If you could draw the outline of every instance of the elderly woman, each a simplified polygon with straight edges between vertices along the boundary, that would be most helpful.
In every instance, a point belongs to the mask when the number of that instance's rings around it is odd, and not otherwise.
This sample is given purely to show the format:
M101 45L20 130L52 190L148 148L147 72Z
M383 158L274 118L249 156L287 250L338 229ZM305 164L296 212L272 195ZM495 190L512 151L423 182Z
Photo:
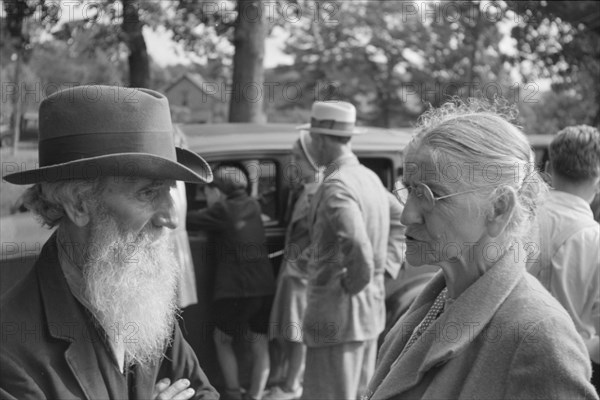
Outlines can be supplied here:
M516 127L494 112L477 110L474 104L448 104L441 109L431 111L422 119L420 129L407 149L402 181L396 184L395 193L404 207L401 221L406 225L407 261L414 266L433 264L441 268L388 335L380 351L376 372L370 383L368 396L372 399L447 399L470 398L489 399L512 398L598 399L590 382L591 370L587 351L566 311L525 269L523 248L538 198L546 189L534 168L532 153L526 137Z

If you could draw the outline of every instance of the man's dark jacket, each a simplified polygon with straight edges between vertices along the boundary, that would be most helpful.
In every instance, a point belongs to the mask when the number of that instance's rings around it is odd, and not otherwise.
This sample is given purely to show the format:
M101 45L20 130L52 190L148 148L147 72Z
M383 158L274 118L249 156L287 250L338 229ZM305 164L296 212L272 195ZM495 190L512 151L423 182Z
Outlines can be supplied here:
M187 378L196 392L194 399L218 399L219 395L211 385L199 365L198 360L176 324L172 343L159 365L145 369L135 368L128 389L127 380L113 362L89 313L72 295L58 261L56 233L45 244L33 270L18 284L3 297L0 303L1 335L0 358L0 399L61 399L126 399L131 398L147 400L152 398L155 383L162 378L169 378L173 382L178 379Z

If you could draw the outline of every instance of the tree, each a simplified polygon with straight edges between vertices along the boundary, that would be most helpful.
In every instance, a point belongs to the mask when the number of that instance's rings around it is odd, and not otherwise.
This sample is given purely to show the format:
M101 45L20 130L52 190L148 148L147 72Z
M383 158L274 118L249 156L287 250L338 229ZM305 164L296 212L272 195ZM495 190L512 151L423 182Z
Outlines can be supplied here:
M169 17L162 21L173 33L173 38L200 55L213 60L225 57L220 63L225 69L229 69L229 53L222 50L222 40L216 39L213 34L233 44L232 74L230 80L223 82L227 92L231 92L229 118L229 122L264 122L264 65L265 41L269 27L266 18L266 7L263 0L241 0L226 2L179 0L173 2L176 17Z
M39 8L40 22L45 23L55 20L55 16L51 13L45 5L43 0L34 1L32 0L6 0L3 3L6 14L6 27L2 29L2 34L3 38L10 38L10 44L7 46L4 39L3 42L2 51L4 54L7 50L12 53L12 57L15 61L14 66L14 72L12 83L16 90L12 93L12 109L10 120L11 130L13 133L13 153L17 152L20 136L20 124L22 111L21 72L24 59L27 55L30 48L31 37L33 32L39 29L28 22L28 20Z
M429 103L435 107L455 95L465 97L479 95L491 97L495 94L503 94L509 85L501 53L498 48L499 34L497 22L486 18L479 2L452 2L454 7L440 10L440 2L414 2L387 1L383 2L352 2L336 3L338 8L333 10L313 5L320 10L319 18L304 21L292 27L292 33L286 51L295 57L295 67L304 71L306 91L316 93L315 100L323 99L322 95L331 95L349 100L358 105L360 118L370 124L388 126L404 125L415 119ZM336 89L329 92L310 90L315 87L324 86L323 81ZM494 90L480 90L489 86L490 82L496 85Z
M236 19L233 40L235 51L233 59L233 74L232 78L234 95L230 101L229 122L264 122L263 102L265 40L267 32L267 25L264 18L262 0L238 0L238 15ZM255 91L255 95L248 95L249 90Z
M129 50L129 87L137 87L146 88L150 87L150 64L145 41L142 31L143 23L140 19L139 14L139 5L138 0L122 0L123 6L123 13L121 29L122 33L121 37L123 41L127 46Z
M593 101L593 95L594 85L593 78L588 77L588 83L587 88L583 84L581 90L563 90L559 91L553 90L541 93L537 102L532 103L520 104L520 119L525 132L529 134L555 134L567 126L578 125L585 123L589 124L595 116L597 109L590 107L585 103L591 98Z
M77 36L77 40L70 44L56 40L41 43L33 50L29 63L29 67L36 72L39 81L44 89L42 94L49 95L54 91L67 86L93 83L101 84L122 85L127 78L127 68L126 63L115 62L114 55L100 47L82 52L73 50L81 47L89 49L91 45L89 38L82 34Z
M600 125L600 82L597 78L600 74L600 9L596 1L508 1L508 7L515 15L517 22L512 31L512 36L517 40L518 54L512 61L515 65L528 67L524 78L531 80L537 77L552 79L552 89L556 96L563 97L565 101L551 103L563 107L567 104L588 110L582 115L574 109L571 110L584 118L575 123ZM551 128L554 132L563 124L559 123ZM550 111L564 112L564 108ZM547 100L554 96L546 96Z
M150 88L150 62L145 41L142 30L146 22L139 16L159 12L156 4L148 2L140 2L136 0L103 0L101 1L87 3L88 8L81 8L80 18L75 18L63 24L59 29L54 31L54 36L66 42L77 41L78 36L84 35L88 47L80 47L79 52L92 55L99 49L114 59L120 57L120 43L124 44L128 51L128 64L129 68L128 81L128 86Z

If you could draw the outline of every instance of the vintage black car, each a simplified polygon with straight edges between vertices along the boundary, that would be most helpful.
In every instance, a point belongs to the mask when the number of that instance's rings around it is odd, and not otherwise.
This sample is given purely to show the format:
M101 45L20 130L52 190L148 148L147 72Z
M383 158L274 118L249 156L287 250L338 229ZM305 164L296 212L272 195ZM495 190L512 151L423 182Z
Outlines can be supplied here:
M250 194L258 199L261 205L269 252L274 272L278 272L282 259L286 228L284 220L288 204L289 184L297 172L291 163L291 147L299 135L293 124L251 124L242 123L209 125L201 124L179 126L187 139L188 147L202 156L213 167L221 163L242 165L249 172ZM211 262L210 251L207 247L207 235L203 232L188 232L195 268L199 303L183 310L184 333L197 354L203 367L212 381L220 384L220 375L212 341L213 322L210 307L214 271L210 268ZM394 129L368 128L367 133L352 138L352 148L362 163L374 171L388 189L392 189L394 181L402 172L403 150L411 138L411 129ZM206 205L201 185L187 184L188 210L195 210ZM239 350L243 354L249 354L241 344Z

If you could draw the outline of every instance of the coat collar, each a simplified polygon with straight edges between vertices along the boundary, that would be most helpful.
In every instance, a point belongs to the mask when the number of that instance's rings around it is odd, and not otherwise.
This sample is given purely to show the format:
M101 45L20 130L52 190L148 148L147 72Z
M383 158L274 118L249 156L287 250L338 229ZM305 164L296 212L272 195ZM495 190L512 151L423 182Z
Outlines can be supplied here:
M337 171L342 167L348 165L355 165L359 164L358 158L352 153L346 154L336 159L327 165L324 174L324 180L326 180L329 176L333 174Z
M381 351L382 357L379 361L379 365L370 385L373 391L372 400L386 399L397 395L417 385L427 371L446 362L461 353L480 334L515 287L525 274L525 269L523 263L513 263L509 254L500 259L491 269L472 285L433 323L429 327L405 355L401 359L397 359L414 328L424 317L436 297L445 285L445 279L441 271L433 277L406 314L394 327L387 336Z
M291 209L291 217L288 224L288 229L291 231L293 227L293 224L297 222L298 220L305 219L310 211L310 205L313 198L319 186L319 183L309 183L305 184L295 200L290 207Z
M74 376L88 399L108 398L109 395L98 374L98 363L92 340L100 340L91 320L85 313L84 309L75 299L71 293L59 263L56 236L56 231L43 247L35 267L37 271L41 296L46 316L49 333L53 338L70 342L65 354L65 358Z

